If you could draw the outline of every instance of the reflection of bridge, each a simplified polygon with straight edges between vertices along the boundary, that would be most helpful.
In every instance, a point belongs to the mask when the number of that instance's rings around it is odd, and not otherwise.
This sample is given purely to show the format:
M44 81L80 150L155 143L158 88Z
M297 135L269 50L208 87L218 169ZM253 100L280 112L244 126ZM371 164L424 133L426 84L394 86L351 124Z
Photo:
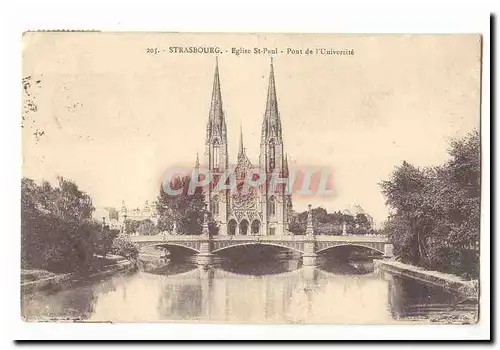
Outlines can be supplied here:
M195 281L208 279L217 279L232 280L236 279L241 280L260 280L267 274L261 275L257 275L237 273L220 268L215 268L207 269L194 266L189 270L178 273L161 272L167 276L171 284L176 284L175 281L179 281L179 285L187 282L185 281ZM307 266L277 273L272 273L266 275L273 275L272 279L277 279L281 278L286 279L291 279L308 280L315 281L322 278L334 279L339 277L348 278L346 275L341 275L315 267ZM363 279L380 279L376 274L370 273L372 274L365 274ZM355 277L357 275L351 275L351 277Z
M198 261L202 264L206 264L210 263L212 254L231 248L243 246L275 246L297 251L302 254L304 265L315 265L316 261L317 253L336 247L344 246L363 247L382 253L387 257L392 257L392 244L388 243L386 236L363 236L359 235L347 236L319 236L309 235L265 236L219 236L197 235L154 235L150 236L132 236L131 241L140 248L152 246L176 246L188 249L196 253L199 257Z
M131 286L126 284L124 288L129 288L126 294L132 296L127 300L134 300L138 297L146 295L154 301L155 311L151 311L143 306L133 312L137 320L142 315L150 320L152 312L158 312L161 320L205 320L210 322L281 323L330 323L334 322L347 323L360 315L373 314L377 317L386 315L388 281L383 280L377 274L367 274L362 277L350 275L341 275L325 272L316 267L302 267L298 269L275 274L257 276L253 275L244 275L227 271L220 268L206 268L196 267L191 270L179 273L142 274L140 279L133 280L137 285ZM371 296L363 301L358 298Z

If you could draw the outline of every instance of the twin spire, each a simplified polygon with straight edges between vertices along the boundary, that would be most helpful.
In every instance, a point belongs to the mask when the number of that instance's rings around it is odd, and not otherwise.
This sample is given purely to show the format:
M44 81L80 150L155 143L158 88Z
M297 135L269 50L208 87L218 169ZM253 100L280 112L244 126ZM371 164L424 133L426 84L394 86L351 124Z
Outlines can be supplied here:
M206 143L210 143L214 137L219 137L220 140L227 143L227 135L225 117L222 102L222 98L219 73L218 58L216 58L216 62L212 93L212 97L207 128ZM282 141L281 134L281 123L278 108L277 98L274 74L273 60L271 56L269 81L268 88L266 105L262 127L262 132L261 143L266 142L271 137L275 137L279 143ZM241 126L240 127L240 139L238 157L245 155L245 149L243 143L243 138Z
M265 113L262 127L262 131L261 142L263 143L267 141L269 137L274 136L281 142L282 136L281 123L278 108L276 89L275 83L273 61L271 57L269 81L268 90Z
M243 140L242 125L240 125L240 141L239 146L238 159L242 158L245 154L245 149L244 147Z
M217 136L224 140L226 139L226 126L222 101L219 73L218 63L218 59L216 57L216 64L213 85L212 97L209 115L209 119L207 125L207 131L206 142L208 143L213 137Z

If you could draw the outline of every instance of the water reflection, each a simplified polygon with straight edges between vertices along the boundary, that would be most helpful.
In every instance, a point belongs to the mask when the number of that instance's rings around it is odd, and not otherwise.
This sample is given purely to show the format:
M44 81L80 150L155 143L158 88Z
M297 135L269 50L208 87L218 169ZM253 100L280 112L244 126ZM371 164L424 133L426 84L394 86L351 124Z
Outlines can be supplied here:
M139 322L170 321L190 321L248 323L314 323L385 324L416 316L435 317L437 312L450 314L467 311L462 307L449 310L449 306L457 303L456 298L450 294L386 275L380 275L374 272L372 262L325 264L317 268L302 267L298 259L287 259L282 261L240 262L236 264L222 261L219 267L205 270L186 262L173 264L150 273L141 271L133 274L116 276L100 281L74 287L65 291L36 293L22 297L23 315L30 317L84 319L92 321Z

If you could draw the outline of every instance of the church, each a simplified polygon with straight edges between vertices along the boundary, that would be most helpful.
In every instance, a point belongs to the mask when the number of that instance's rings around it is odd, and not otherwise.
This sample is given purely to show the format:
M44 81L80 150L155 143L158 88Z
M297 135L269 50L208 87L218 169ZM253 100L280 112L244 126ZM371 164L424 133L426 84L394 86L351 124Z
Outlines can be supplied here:
M228 149L226 121L223 107L218 62L216 63L211 102L206 131L204 161L205 168L210 171L213 177L217 178L230 171L234 171L239 189L249 169L257 169L268 178L273 174L278 174L283 179L288 178L288 161L284 149L282 134L282 127L278 107L273 62L271 58L269 81L265 111L263 115L259 158L258 165L253 165L247 156L243 142L243 134L240 128L239 150L235 168L230 168ZM289 219L292 211L292 199L290 194L285 193L285 189L283 185L274 191L270 190L268 182L263 185L245 194L240 191L221 191L215 192L211 185L205 192L208 209L219 226L219 235L270 235L280 236L290 234L288 230Z

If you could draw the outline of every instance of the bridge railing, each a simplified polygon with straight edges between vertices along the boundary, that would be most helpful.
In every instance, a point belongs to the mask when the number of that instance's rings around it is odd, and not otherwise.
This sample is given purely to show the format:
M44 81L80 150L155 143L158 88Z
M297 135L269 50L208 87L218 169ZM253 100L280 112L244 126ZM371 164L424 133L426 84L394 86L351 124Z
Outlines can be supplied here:
M310 237L303 235L267 236L263 235L237 235L219 236L217 235L210 238L214 241L228 241L226 240L236 241L306 241L310 240ZM373 236L363 235L347 235L343 236L337 235L316 235L315 238L318 242L324 241L351 242L387 242L387 237L382 235ZM130 236L130 240L133 242L143 242L174 241L196 241L200 240L200 235L182 235L160 234L155 235L148 235Z
M332 236L324 235L318 235L314 237L318 241L337 241L356 242L360 241L365 242L386 242L387 240L387 236L381 235L374 236L362 235L330 235Z

